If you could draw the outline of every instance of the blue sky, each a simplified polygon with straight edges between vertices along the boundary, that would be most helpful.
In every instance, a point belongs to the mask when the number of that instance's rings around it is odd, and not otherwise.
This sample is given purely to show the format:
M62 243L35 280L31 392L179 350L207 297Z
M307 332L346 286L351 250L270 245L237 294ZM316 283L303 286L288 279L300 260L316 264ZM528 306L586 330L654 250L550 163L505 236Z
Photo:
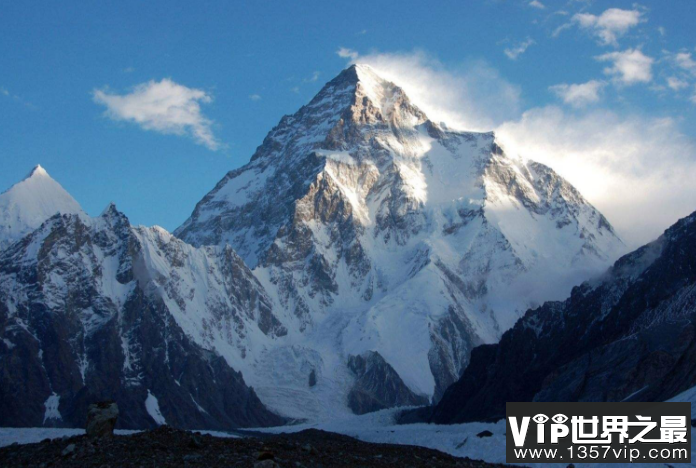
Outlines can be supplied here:
M696 5L693 0L614 1L594 0L470 0L430 2L416 1L329 2L325 1L181 2L142 1L60 2L3 2L0 13L0 191L18 181L38 162L92 214L97 215L111 200L137 224L160 225L172 231L189 215L197 201L229 170L246 163L263 138L284 114L293 113L353 60L368 62L401 85L431 116L461 127L497 131L512 150L556 167L609 216L631 244L647 240L676 219L696 209L696 191L691 187L696 170L696 33L693 27ZM163 96L180 111L152 107L150 98Z

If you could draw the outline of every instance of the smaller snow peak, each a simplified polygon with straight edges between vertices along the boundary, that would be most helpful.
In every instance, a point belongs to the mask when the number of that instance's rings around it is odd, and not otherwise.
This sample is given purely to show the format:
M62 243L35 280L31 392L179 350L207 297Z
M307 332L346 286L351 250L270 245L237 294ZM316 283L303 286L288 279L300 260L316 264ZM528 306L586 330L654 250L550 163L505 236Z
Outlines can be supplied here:
M83 214L81 207L63 187L48 175L41 165L36 165L26 178L11 187L0 195L0 249L7 245L20 239L57 213L64 214Z
M37 177L46 177L50 178L49 174L48 173L40 164L37 164L29 173L25 178L25 180Z

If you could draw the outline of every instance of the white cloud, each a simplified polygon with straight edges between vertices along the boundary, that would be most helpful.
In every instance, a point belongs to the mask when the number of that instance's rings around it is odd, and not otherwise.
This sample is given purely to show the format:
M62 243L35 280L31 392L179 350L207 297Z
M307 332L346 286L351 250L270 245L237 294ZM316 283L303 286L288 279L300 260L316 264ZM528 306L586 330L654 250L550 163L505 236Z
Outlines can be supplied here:
M0 87L0 94L4 95L5 96L10 96L10 94L8 90L6 88Z
M629 49L622 52L614 52L605 54L597 57L597 60L604 62L612 62L613 66L604 69L605 74L609 75L614 77L615 81L628 85L639 83L649 83L652 79L652 67L654 59L643 54L641 50L637 49Z
M258 101L262 99L261 95L257 94L251 94L250 96L249 94L249 99L253 101Z
M674 60L677 66L696 75L696 61L692 58L692 54L687 52L681 52L674 55Z
M552 36L553 38L557 38L564 30L569 29L572 27L572 23L566 23L559 26L553 31Z
M549 89L566 103L574 107L583 107L589 104L598 102L600 98L600 92L606 83L596 80L592 80L585 83L579 84L560 84L552 86Z
M656 238L663 230L680 218L696 210L696 147L694 143L679 130L675 120L632 116L622 117L607 110L596 110L580 115L564 113L562 109L553 106L528 110L520 120L506 123L497 130L498 137L507 151L547 164L572 183L584 196L604 213L630 246L635 247Z
M309 78L304 79L303 81L307 83L314 82L318 81L319 78L321 73L319 71L315 71L311 74L313 75Z
M204 91L187 87L176 83L169 79L164 79L158 82L153 80L136 86L131 93L122 95L114 94L104 90L93 90L93 98L96 103L106 106L106 115L114 120L134 122L144 129L166 134L187 135L193 138L197 143L205 146L212 150L218 150L221 146L220 142L215 138L211 129L212 121L206 118L201 112L200 103L211 103L212 97Z
M480 61L463 63L458 67L446 67L437 60L420 51L408 53L375 53L359 57L359 62L370 65L383 77L402 87L411 100L418 106L434 121L447 123L452 129L489 131L501 122L520 116L520 92L519 88L503 79L495 69Z
M546 7L543 3L538 0L533 0L529 2L529 6L539 9L545 9Z
M506 48L504 51L505 55L512 60L516 60L519 56L526 52L526 51L530 46L535 44L535 41L528 37L526 40L511 48Z
M675 91L679 91L688 87L689 87L689 83L686 81L674 76L672 76L667 78L667 83L668 87Z
M645 21L642 17L642 12L638 10L624 10L616 8L612 8L605 11L599 16L587 13L578 13L573 16L572 22L576 24L581 28L589 31L596 36L601 45L617 45L617 39L625 34L632 28Z
M342 58L346 58L351 60L354 61L358 59L359 55L357 52L351 49L343 47L340 47L337 52L336 52L338 56Z

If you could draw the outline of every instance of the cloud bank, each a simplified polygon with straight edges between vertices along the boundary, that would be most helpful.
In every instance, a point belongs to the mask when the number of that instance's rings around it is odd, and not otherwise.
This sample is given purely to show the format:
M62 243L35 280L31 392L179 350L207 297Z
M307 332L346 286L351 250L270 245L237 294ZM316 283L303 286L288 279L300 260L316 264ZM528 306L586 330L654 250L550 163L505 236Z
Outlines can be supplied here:
M215 151L221 148L221 144L215 137L211 128L213 122L202 114L200 103L209 103L213 100L210 95L204 91L187 87L176 83L169 79L164 79L158 82L153 80L137 85L131 93L121 95L111 93L105 90L93 90L93 98L96 103L103 105L107 108L106 115L113 120L132 122L144 129L166 134L171 134L191 137L195 142Z

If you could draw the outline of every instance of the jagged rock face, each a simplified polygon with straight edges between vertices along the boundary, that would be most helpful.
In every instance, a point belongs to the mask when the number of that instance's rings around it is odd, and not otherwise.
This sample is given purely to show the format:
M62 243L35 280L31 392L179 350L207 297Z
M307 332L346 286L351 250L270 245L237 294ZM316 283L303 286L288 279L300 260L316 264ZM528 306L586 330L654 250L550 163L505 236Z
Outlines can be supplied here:
M377 352L368 352L360 356L350 356L348 360L348 368L355 374L356 380L348 395L348 405L355 414L363 414L388 408L404 406L418 406L427 404L428 400L424 397L415 394L408 388L390 365Z
M346 367L348 357L377 351L414 394L438 399L450 383L455 382L467 364L472 347L497 341L530 305L569 293L571 286L607 267L624 249L607 220L570 185L546 166L509 157L496 143L493 133L456 132L430 121L397 86L380 78L371 68L358 65L345 70L295 115L287 116L270 132L247 165L228 173L202 201L175 234L195 246L231 244L272 297L279 321L288 329L288 337L274 342L274 347L263 354L249 376L263 400L278 410L287 410L289 395L302 393L300 406L335 409L346 403L346 390L335 392L333 382L345 380L349 389L352 378ZM313 362L310 349L332 355L332 368L324 370L315 387L307 392L305 368ZM269 374L271 356L279 356L299 379L280 397L278 376ZM291 363L279 347L300 345L306 349ZM529 288L531 281L545 287Z
M217 353L202 348L201 343L227 344L229 357L242 353L237 346L239 338L253 333L269 338L283 330L272 314L267 296L238 257L228 248L194 249L158 228L132 228L124 215L111 206L98 219L79 215L55 215L38 229L0 253L0 426L35 426L48 425L84 427L89 404L114 399L120 408L119 428L148 428L164 422L184 428L228 428L282 423L283 419L268 411L238 373Z
M696 213L676 223L657 240L620 259L601 278L574 288L571 296L565 302L551 302L528 312L511 330L504 334L499 344L482 346L474 350L470 364L459 381L449 389L434 411L431 421L444 423L504 418L505 401L664 401L696 385L696 237Z

